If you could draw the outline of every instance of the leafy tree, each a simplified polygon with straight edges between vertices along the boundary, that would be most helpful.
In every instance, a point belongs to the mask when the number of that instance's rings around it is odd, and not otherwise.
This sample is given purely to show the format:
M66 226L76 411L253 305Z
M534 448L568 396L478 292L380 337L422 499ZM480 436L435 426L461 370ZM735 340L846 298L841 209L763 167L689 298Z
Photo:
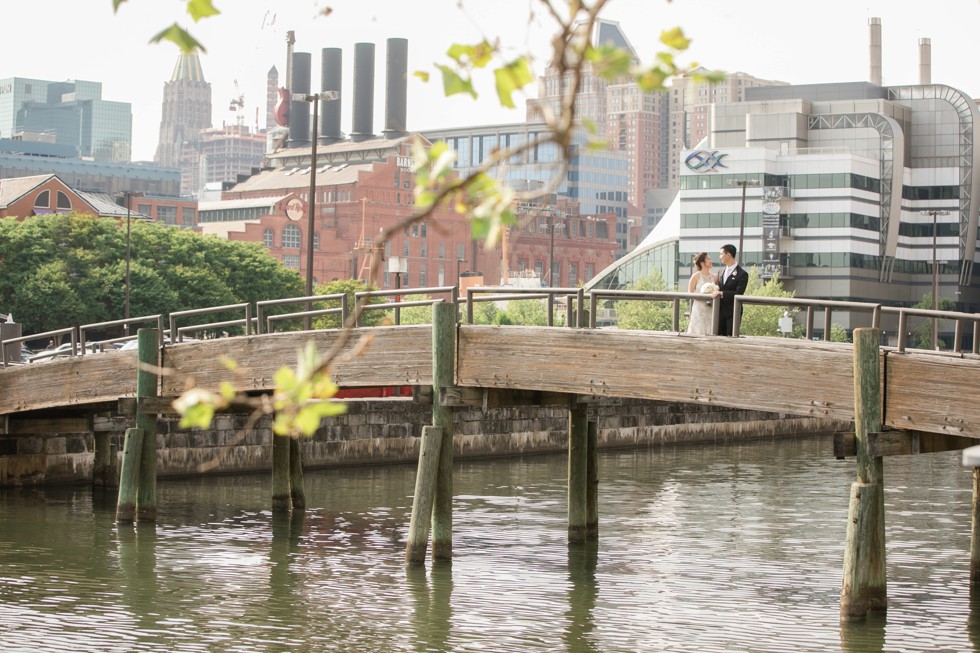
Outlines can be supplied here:
M512 300L508 301L506 312L509 324L532 326L547 326L547 300L541 299L528 299L526 300ZM565 323L563 314L556 313L553 322L555 326L560 326Z
M739 335L780 337L779 320L787 309L792 316L798 309L778 306L746 305L740 323ZM796 293L785 290L777 273L767 282L760 278L758 268L753 265L749 271L749 279L745 294L751 296L792 298Z
M419 325L432 323L432 306L413 306L399 309L399 323L403 325ZM432 299L428 295L422 294L416 295L405 295L401 296L401 301L420 301ZM394 310L386 312L386 316L394 323Z
M366 282L360 279L342 279L321 284L316 287L315 295L346 294L349 310L353 313L355 306L355 293L376 290L374 286L369 286ZM313 322L314 329L336 329L342 327L340 314L330 314L315 318ZM385 318L385 314L378 310L371 310L363 312L360 322L362 326L374 326L380 324ZM315 302L315 309L319 310L333 308L340 308L341 304L339 300ZM374 297L368 303L372 304L385 303L385 299Z
M72 325L115 320L124 317L126 240L125 231L116 220L86 216L53 214L24 219L8 218L0 220L0 307L18 317L27 334ZM302 282L295 272L285 269L259 245L215 238L159 224L135 221L131 224L130 253L130 316L137 316L301 295ZM230 319L234 316L202 316L197 322Z
M907 342L908 347L912 348L932 350L932 320L928 318L920 318L920 322L918 328L911 332ZM937 301L937 310L951 311L955 309L955 302L950 298L940 296ZM927 293L912 308L932 310L932 293ZM941 337L937 337L937 345L940 350L947 349L947 345Z
M672 304L668 302L644 300L615 301L615 310L617 317L617 324L619 328L631 330L650 330L667 331L673 329L673 309ZM643 291L666 291L667 287L660 272L655 270L651 275L638 279L630 286L628 290Z
M833 323L831 329L831 341L834 342L845 342L843 343L851 342L850 338L845 328L841 325L837 323Z

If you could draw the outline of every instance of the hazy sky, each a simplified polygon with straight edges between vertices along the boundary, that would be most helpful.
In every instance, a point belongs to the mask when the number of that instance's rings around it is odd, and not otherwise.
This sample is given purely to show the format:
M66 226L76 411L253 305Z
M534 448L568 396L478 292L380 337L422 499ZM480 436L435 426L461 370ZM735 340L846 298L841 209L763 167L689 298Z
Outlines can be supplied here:
M227 111L237 81L245 98L245 123L253 127L258 107L260 127L265 125L265 79L274 64L284 80L286 30L296 32L296 51L313 53L313 90L318 90L320 50L324 47L342 47L344 87L351 82L354 42L376 43L375 133L383 130L385 38L401 37L409 39L409 71L432 70L452 42L473 43L483 36L498 37L510 55L529 51L536 56L535 73L543 72L551 25L535 0L213 0L222 15L193 24L179 0L127 0L114 16L111 0L24 0L4 2L4 54L0 77L102 81L104 98L133 104L133 160L151 160L158 142L163 84L170 78L178 52L172 44L148 45L151 36L174 21L190 27L208 49L202 60L205 78L212 84L213 123L234 123L238 114ZM980 93L974 46L980 24L980 0L937 0L927 3L886 0L825 0L818 2L782 0L611 0L603 17L619 22L644 62L653 60L661 30L680 25L694 42L684 61L794 83L857 81L868 79L868 17L881 16L883 37L883 80L886 85L918 83L918 38L932 38L933 82L951 85L976 98ZM424 84L410 76L408 120L409 130L523 121L523 101L517 110L504 110L496 103L489 78L483 79L480 99L445 99L439 82ZM350 132L350 92L344 91L342 130Z

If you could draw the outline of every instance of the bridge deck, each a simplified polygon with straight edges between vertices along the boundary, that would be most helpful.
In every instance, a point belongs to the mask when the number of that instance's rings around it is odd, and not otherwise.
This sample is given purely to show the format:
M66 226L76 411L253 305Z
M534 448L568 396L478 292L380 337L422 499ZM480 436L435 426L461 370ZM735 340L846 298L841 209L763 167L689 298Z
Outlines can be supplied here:
M796 415L850 420L853 416L852 345L787 339L696 337L676 333L534 327L460 325L456 383L462 387L516 389L702 403ZM885 349L882 358L884 425L980 439L980 357L970 354L900 353ZM177 396L192 377L198 386L215 388L220 381L233 380L241 391L270 390L275 371L284 364L295 365L295 352L312 337L321 353L337 341L338 331L294 332L221 339L168 347L163 352L162 366L172 371L161 380L162 396ZM116 352L0 369L0 415L65 408L85 408L135 394L135 352ZM431 327L422 325L357 329L337 363L333 377L341 387L431 385ZM222 355L238 361L237 379L219 360Z

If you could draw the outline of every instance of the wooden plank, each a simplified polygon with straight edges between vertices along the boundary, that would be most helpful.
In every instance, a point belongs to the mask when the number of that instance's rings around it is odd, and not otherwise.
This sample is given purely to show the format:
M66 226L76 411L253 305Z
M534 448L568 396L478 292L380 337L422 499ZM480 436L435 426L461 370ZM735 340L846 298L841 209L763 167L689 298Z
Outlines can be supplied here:
M762 338L691 337L684 334L635 331L561 329L538 327L463 325L459 328L458 386L537 390L574 394L627 397L708 404L806 416L851 420L854 414L852 347L848 344Z
M14 435L41 435L58 433L83 432L92 432L92 421L90 417L84 416L60 417L30 418L11 416L8 422L7 434Z
M0 371L0 414L67 406L86 405L102 402L115 402L118 397L135 394L136 389L137 351L116 351L6 368Z
M961 450L976 445L976 440L966 437L911 430L894 430L882 432L869 433L868 452L869 457L922 454ZM834 454L836 458L852 457L856 455L856 446L855 433L834 433Z
M965 437L980 438L980 403L976 400L980 392L980 358L972 355L945 355L889 352L886 357L886 370L884 424L897 429L907 429L941 433Z
M217 388L221 381L232 381L240 392L272 389L275 372L284 365L296 366L296 353L310 339L316 343L318 352L322 355L337 341L338 331L318 331L314 332L290 332L220 339L167 347L164 351L163 367L180 371L163 377L161 395L180 395L190 378L200 387ZM406 385L431 385L432 366L431 347L431 325L357 328L335 363L332 376L335 383L343 387ZM226 369L221 359L225 355L238 363L238 376Z
M568 405L569 395L558 393L527 390L512 390L473 388L446 387L440 389L440 405L455 407L478 407L485 410L489 408L529 405L535 406L548 405ZM577 398L578 403L586 403L588 398Z

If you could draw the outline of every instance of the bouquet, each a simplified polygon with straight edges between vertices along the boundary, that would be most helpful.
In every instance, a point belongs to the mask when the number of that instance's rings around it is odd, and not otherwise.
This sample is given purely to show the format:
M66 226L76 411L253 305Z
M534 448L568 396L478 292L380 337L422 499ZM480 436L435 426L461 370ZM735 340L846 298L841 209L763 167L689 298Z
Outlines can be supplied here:
M718 285L713 283L707 283L702 286L700 292L703 294L711 294L720 289L719 288Z

